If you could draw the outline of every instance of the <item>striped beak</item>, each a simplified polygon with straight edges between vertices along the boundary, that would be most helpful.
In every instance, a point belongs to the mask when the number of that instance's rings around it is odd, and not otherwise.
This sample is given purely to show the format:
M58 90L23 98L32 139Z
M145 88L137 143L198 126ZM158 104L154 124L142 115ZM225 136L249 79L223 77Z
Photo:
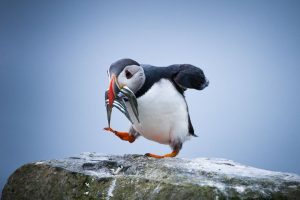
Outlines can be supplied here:
M125 102L129 101L130 104L133 112L135 116L139 123L138 112L138 106L136 97L134 93L126 86L120 86L115 75L112 75L112 76L110 80L109 87L105 94L105 103L107 112L108 126L110 127L112 108L115 107L123 113L128 119L132 124L133 122L127 110Z

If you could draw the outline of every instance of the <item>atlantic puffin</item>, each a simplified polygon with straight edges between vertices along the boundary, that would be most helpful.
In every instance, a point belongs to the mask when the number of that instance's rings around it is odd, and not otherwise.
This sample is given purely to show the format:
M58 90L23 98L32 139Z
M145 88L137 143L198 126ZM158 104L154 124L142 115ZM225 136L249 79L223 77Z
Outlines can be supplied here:
M133 143L137 137L142 136L150 140L163 144L170 145L172 152L164 155L158 155L150 153L144 154L148 157L158 158L175 157L182 148L182 144L192 136L197 137L192 126L187 103L185 99L184 93L186 89L190 89L203 90L209 83L201 69L189 64L175 64L165 67L158 67L146 64L141 64L134 60L126 58L112 63L108 71L109 81L109 87L105 94L105 103L107 111L108 125L104 130L112 132L121 139ZM130 131L126 132L116 131L110 127L110 121L113 106L118 109L128 118L131 123Z

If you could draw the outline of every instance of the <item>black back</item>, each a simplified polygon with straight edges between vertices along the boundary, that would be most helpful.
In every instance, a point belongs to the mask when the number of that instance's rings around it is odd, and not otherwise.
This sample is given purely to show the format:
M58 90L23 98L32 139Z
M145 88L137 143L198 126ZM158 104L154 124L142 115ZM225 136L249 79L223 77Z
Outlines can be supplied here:
M157 67L149 65L142 65L144 64L140 65L143 67L145 75L145 82L139 91L135 94L137 98L141 96L147 92L153 85L161 79L163 79L163 78L171 80L173 83L172 78L172 74L167 71L167 67ZM182 94L182 91L179 92Z
M188 88L194 89L201 90L208 86L209 83L206 78L202 70L192 65L186 64L179 64L171 65L167 67L157 67L149 65L142 65L146 78L144 85L142 87L136 94L137 97L140 97L150 89L154 83L158 82L161 78L169 79L174 85L178 91L183 95L184 91Z

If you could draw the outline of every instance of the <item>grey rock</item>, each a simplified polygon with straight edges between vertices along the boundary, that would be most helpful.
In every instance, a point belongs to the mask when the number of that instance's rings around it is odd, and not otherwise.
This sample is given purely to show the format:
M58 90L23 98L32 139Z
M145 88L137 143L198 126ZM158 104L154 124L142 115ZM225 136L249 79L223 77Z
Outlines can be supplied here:
M239 164L230 160L222 159L201 158L191 159L174 158L160 159L149 158L141 155L126 155L122 156L110 155L105 155L93 153L83 153L77 156L64 159L44 161L26 164L15 171L10 177L2 192L2 200L51 199L166 199L259 199L300 199L300 176L295 174L276 172L255 168Z

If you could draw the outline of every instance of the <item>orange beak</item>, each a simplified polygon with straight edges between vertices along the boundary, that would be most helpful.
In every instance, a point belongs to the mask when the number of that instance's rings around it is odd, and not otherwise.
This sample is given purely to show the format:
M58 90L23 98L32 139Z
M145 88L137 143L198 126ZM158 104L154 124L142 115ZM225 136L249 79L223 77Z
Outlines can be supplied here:
M116 97L116 91L117 87L116 82L116 77L113 73L110 80L108 89L105 94L105 98L107 114L108 124L110 128L110 123L112 110L114 101Z
M116 78L115 75L112 75L112 79L111 77L107 93L108 103L108 105L112 108L115 97L115 88L114 90L115 78Z

